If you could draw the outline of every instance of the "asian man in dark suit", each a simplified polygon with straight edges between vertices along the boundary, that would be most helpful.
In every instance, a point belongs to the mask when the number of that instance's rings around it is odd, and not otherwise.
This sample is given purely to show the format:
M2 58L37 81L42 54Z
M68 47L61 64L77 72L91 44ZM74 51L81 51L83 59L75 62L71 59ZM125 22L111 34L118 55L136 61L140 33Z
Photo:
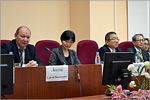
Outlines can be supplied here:
M144 36L141 34L135 34L132 38L132 42L134 46L130 48L127 49L126 52L134 52L136 55L136 51L140 51L138 52L141 53L141 61L149 61L149 56L147 52L145 51L147 50L142 49L144 45Z
M101 47L98 51L100 55L101 61L104 61L104 56L105 52L122 52L122 51L119 47L118 49L119 41L117 34L114 32L108 32L105 36L105 45Z
M38 57L35 50L34 46L30 44L29 43L31 35L31 32L29 28L25 26L22 26L17 29L15 35L14 33L15 39L10 42L6 43L4 43L1 47L1 54L9 54L11 51L14 55L14 63L19 63L18 67L19 66L32 67L39 66L43 66L43 64Z

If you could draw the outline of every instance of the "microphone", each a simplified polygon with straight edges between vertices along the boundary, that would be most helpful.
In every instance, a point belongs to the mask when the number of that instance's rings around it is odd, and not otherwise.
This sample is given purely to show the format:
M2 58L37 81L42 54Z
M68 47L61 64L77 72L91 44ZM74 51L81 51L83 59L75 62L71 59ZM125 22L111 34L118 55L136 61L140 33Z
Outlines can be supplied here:
M49 48L45 48L45 50L53 54L53 53Z
M55 55L53 51L52 51L48 48L46 46L45 50L49 52L54 55ZM62 63L63 65L67 65L66 64L63 60Z
M82 89L80 81L80 77L78 69L78 68L75 64L76 70L77 68L77 73L78 79L80 90L80 95L82 98Z

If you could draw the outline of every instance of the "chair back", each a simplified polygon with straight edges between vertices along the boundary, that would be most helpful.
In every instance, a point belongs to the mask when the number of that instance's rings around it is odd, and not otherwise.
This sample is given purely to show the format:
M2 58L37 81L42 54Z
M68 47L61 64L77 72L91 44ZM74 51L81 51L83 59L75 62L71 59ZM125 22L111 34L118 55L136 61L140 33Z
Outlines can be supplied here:
M77 55L79 59L82 64L95 64L95 59L96 53L98 50L98 45L95 41L91 40L83 40L79 42L78 41L77 48Z
M10 40L1 40L1 44L0 45L4 44L5 43L12 41Z
M121 42L118 47L119 48L124 52L125 52L125 50L132 47L133 45L134 44L130 41L124 41L126 42Z
M45 50L45 48L49 48L51 51L55 48L61 47L60 46L60 45L57 41L51 40L42 40L38 41L35 45L35 48L37 55L44 65L44 66L49 65L49 61L51 53Z

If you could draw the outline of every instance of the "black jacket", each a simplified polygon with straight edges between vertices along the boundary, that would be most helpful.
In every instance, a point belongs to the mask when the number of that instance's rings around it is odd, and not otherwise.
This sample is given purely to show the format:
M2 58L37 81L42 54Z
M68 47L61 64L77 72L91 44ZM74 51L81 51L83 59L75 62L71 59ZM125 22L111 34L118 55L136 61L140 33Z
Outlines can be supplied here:
M11 42L5 43L1 46L1 54L9 54L9 52L13 52L14 56L14 63L20 63L20 60L18 48L16 42L16 40L12 40ZM35 48L33 45L29 44L28 44L25 50L25 64L29 63L28 62L32 60L37 61L38 65L39 66L43 66L43 64L38 57L36 53Z
M143 58L144 61L149 61L149 56L147 52L145 51L147 50L141 49L141 51ZM126 49L125 53L126 52L134 52L134 54L136 54L136 50L134 46L133 47Z
M53 51L51 52L53 52L50 57L49 64L52 65L63 65L67 63L66 58L65 60L64 54L62 48L62 46L61 46L58 48L53 49ZM70 53L69 57L70 55L71 65L77 65L81 64L79 60L75 51L74 50L70 50L69 48L69 55Z
M101 60L102 61L104 61L104 56L105 52L111 52L107 45L106 44L98 50ZM123 51L119 48L115 48L115 52L121 52Z

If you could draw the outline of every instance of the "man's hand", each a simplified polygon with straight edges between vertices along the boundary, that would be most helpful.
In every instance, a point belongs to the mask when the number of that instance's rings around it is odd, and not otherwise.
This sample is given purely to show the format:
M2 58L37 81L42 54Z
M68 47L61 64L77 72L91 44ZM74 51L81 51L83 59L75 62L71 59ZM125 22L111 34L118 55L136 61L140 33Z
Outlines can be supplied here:
M34 67L38 66L37 62L33 60L32 61L28 61L30 62L26 64L25 67Z

